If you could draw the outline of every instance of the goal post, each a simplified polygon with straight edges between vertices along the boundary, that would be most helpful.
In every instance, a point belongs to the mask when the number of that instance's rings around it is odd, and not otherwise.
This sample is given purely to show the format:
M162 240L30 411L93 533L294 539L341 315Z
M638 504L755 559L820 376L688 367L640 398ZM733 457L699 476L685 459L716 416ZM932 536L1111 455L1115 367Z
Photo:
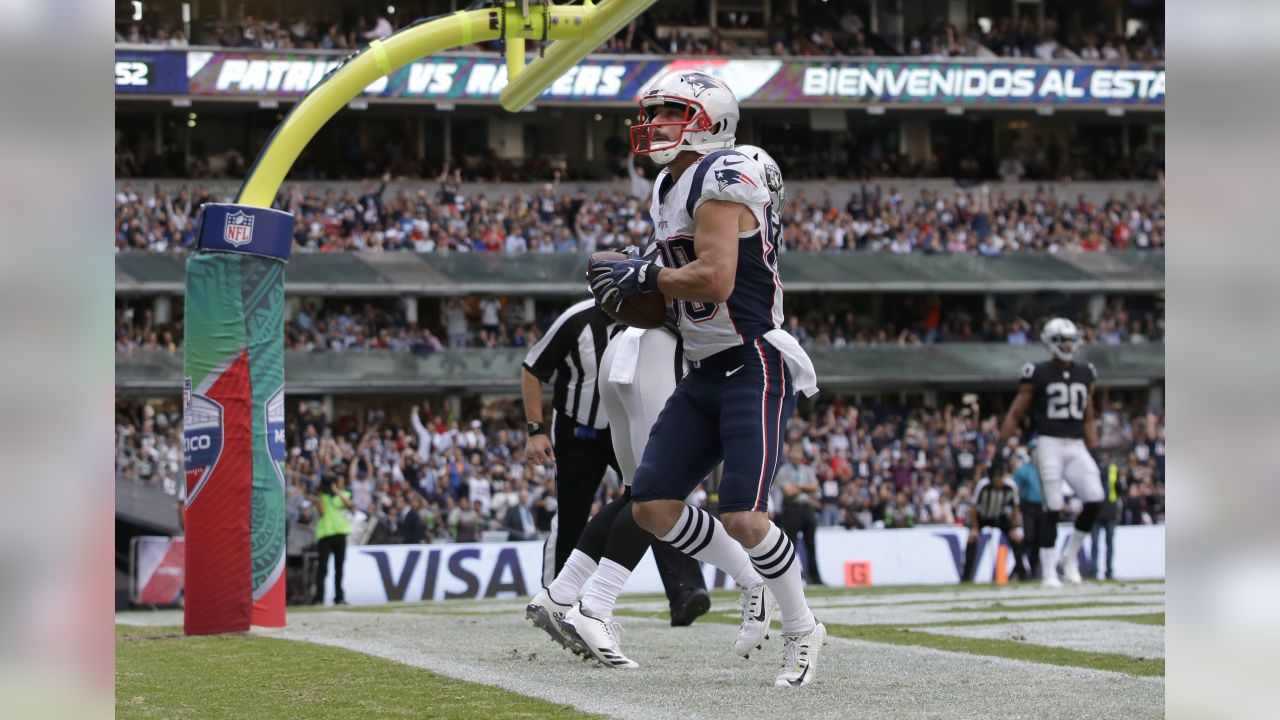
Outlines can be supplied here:
M233 203L203 206L196 249L186 261L186 322L184 352L184 469L187 485L186 507L185 630L187 634L231 632L285 624L284 395L283 331L284 273L292 245L294 217L270 207L290 169L321 128L374 81L431 54L480 42L503 40L509 82L499 96L501 106L512 113L525 107L574 65L651 5L656 0L607 0L601 4L557 5L551 0L501 0L481 9L460 11L416 22L348 57L294 105L260 151ZM526 40L548 43L546 51L526 64Z

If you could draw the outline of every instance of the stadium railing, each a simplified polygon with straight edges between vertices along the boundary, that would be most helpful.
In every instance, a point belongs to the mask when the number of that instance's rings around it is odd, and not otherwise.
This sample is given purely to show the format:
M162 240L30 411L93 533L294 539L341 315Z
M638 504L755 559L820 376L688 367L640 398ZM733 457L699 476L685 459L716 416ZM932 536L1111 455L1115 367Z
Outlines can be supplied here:
M781 253L778 266L788 292L892 292L1021 293L1051 291L1074 293L1117 292L1158 292L1164 289L1164 251L1118 252L1015 253L1004 256L859 253ZM473 294L528 296L585 296L585 256L571 253L525 254L436 254L408 252L353 252L334 254L296 254L288 265L286 294L360 297L393 296L452 297ZM130 252L116 255L116 295L180 294L183 290L185 253Z
M407 392L518 393L521 364L528 350L523 348L445 350L424 356L387 352L323 352L285 351L287 393L363 395ZM1038 343L1019 347L1001 343L943 343L920 346L813 348L809 349L823 390L838 391L929 388L1013 388L1023 364L1044 359L1045 351ZM1081 357L1097 366L1103 387L1145 387L1164 381L1164 343L1087 347ZM116 387L118 396L164 396L178 393L182 380L182 356L156 351L133 351L116 356Z

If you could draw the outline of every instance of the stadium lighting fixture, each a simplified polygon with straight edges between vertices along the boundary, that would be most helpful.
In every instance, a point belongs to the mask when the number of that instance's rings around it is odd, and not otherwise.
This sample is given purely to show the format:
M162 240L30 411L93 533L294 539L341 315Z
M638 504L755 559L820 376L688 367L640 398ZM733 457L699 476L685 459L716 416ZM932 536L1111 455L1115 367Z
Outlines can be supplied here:
M131 17L132 20L137 21L142 20L143 14L143 3L137 0L131 0L131 4L133 8L133 13Z

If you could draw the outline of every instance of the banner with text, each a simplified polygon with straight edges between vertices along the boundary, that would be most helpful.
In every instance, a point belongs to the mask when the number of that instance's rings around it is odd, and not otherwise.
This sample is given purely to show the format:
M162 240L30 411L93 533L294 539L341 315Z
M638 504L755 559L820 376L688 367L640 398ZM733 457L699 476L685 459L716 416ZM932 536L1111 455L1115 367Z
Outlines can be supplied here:
M346 556L344 585L345 599L352 604L369 604L505 597L529 597L539 589L543 554L540 541L425 545L350 546ZM820 528L816 535L819 572L827 585L957 584L963 569L967 530L946 526L928 526L910 529L850 531L839 528ZM1164 578L1164 526L1121 526L1116 529L1115 577L1124 580ZM652 554L648 552L625 586L624 593L652 593L663 592ZM976 582L992 582L1001 536L991 529L981 535ZM710 588L732 588L732 580L711 566L703 565L704 576ZM1086 542L1080 558L1082 571L1087 575L1093 571L1091 542ZM327 601L332 601L334 574L330 567L324 594ZM1060 550L1065 545L1071 530L1065 523L1058 533ZM1008 563L1012 568L1013 553L1006 553Z
M1165 69L1158 66L1031 62L1027 61L843 60L786 61L778 59L736 59L703 57L668 60L598 55L587 58L569 70L539 96L539 103L596 105L629 104L654 80L671 71L703 71L724 79L745 106L827 107L880 105L902 107L970 106L975 107L1122 107L1160 110L1165 105ZM346 55L318 52L224 51L217 50L153 51L116 49L116 88L118 94L158 94L218 98L298 99L346 60ZM495 103L508 78L505 64L495 55L452 53L423 58L371 83L361 95L366 100Z

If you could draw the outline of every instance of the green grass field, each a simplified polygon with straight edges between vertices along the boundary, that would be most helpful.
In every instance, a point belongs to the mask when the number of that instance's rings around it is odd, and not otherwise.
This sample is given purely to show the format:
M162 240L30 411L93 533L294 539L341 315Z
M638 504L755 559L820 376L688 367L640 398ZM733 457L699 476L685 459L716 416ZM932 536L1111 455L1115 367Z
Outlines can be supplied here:
M179 627L117 627L116 718L280 718L315 719L401 717L454 719L503 717L527 719L599 717L572 708L483 685L457 680L425 670L359 653L315 644L244 634L185 637Z
M911 587L852 589L820 588L810 594L815 611L827 626L830 639L816 665L818 681L800 691L770 687L781 647L778 637L747 662L726 651L738 620L734 593L715 592L712 612L689 628L670 628L660 596L624 596L617 614L625 629L623 649L643 667L630 671L606 669L575 659L522 619L523 599L398 604L363 608L291 610L288 628L279 633L186 637L180 631L181 613L125 613L118 617L116 711L118 718L577 718L737 718L747 707L766 715L782 712L801 717L1052 717L1107 709L1112 717L1162 717L1164 583L1091 583L1056 594L1032 586Z

